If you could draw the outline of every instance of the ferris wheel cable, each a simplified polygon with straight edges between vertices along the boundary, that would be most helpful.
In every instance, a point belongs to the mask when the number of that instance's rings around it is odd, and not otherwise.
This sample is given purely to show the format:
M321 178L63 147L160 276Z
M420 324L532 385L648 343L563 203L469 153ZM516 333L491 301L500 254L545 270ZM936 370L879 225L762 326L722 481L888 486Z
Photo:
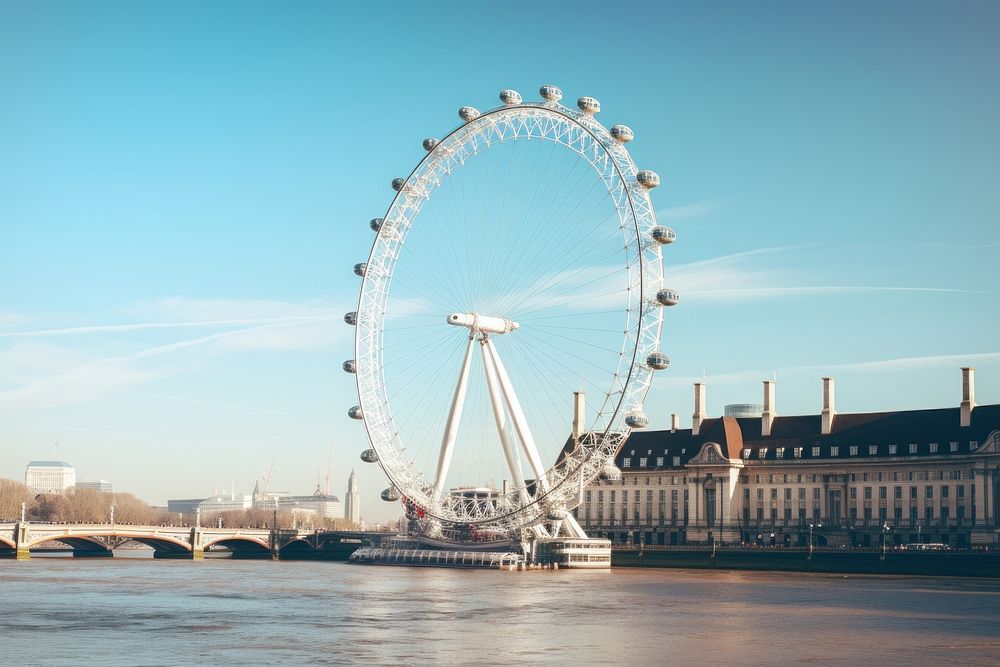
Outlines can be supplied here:
M438 284L444 285L448 291L451 303L458 304L463 302L462 295L455 291L454 281L447 280L448 276L445 267L449 263L439 261L435 262L429 250L424 248L422 244L416 243L409 250L418 261L425 267L425 271L435 280L431 281ZM443 245L437 248L448 247Z
M522 296L520 300L524 303L529 313L546 306L554 300L582 288L620 273L620 269L616 268L609 272L600 275L584 282L575 284L559 293L551 296L543 301L537 303L532 300L549 290L579 275L585 271L589 271L591 267L583 267L571 273L563 275L553 283L551 278L530 293ZM620 251L616 251L600 259L602 262L616 255Z
M581 311L551 315L532 315L526 318L521 314L518 315L520 321L531 322L542 321L552 319L574 317L585 317L589 318L595 315L612 314L621 314L621 309L614 310L594 311Z
M544 225L532 224L531 223L538 219L533 213L533 209L529 209L524 215L525 215L522 226L519 228L522 233L527 229L529 229L536 235L546 227ZM565 151L556 167L551 175L549 185L555 182L561 182L560 173L561 175L560 167L562 167L565 162ZM510 244L507 246L512 248L520 246L521 236L515 239L516 243ZM495 269L495 265L489 265L489 269ZM552 202L550 198L549 204L551 207ZM573 168L571 164L569 168ZM528 247L531 247L529 242Z
M512 349L519 353L524 360L526 369L532 374L537 382L536 387L554 386L549 380L558 378L557 374L547 365L544 355L535 357L527 355L519 346L512 346ZM553 398L553 391L542 391L544 395L554 409L551 414L553 419L557 419L555 415L565 416L571 413L572 401L565 397L560 402ZM552 430L551 423L547 423L553 442L559 442L559 434ZM539 368L543 368L549 372L549 378L543 378ZM563 422L563 418L558 418L559 423Z
M529 224L526 229L530 231L530 236L524 240L525 247L537 249L532 253L531 251L521 254L518 261L511 268L511 272L516 272L519 266L526 258L531 257L527 266L531 266L540 259L549 248L548 244L539 243L540 237L543 233L555 234L557 229L554 225ZM532 210L528 212L527 223L537 220L547 220L551 218L552 200L543 212L536 215ZM523 237L519 237L514 247L520 247ZM585 172L578 176L577 183L581 182ZM558 175L558 171L553 177Z
M594 380L583 375L576 371L573 366L567 364L564 369L571 375L579 379L583 383L592 387L603 395L607 391L606 387L597 384ZM517 342L518 345L530 348L535 354L536 358L544 359L551 356L551 353L545 351L535 344L534 339L521 336ZM576 360L582 359L579 355L575 355Z
M565 263L568 265L578 265L586 257L600 248L606 245L609 240L619 235L621 230L614 229L596 241L593 245L587 246L585 250L570 261ZM550 257L550 278L559 276L561 270L558 263L562 261L582 243L592 235L594 231L598 229L599 225L593 227L590 232L564 251L563 255L557 258ZM516 274L520 269L520 264L516 263L509 271ZM598 224L602 225L610 219L615 213L614 211L606 217ZM608 257L612 257L618 252L616 249L615 253L608 254ZM589 267L583 266L584 271Z
M565 257L588 239L608 221L617 212L613 210L612 212L596 225L592 226L591 230L587 234L576 240L576 242L564 251L561 259ZM580 260L595 249L620 233L619 229L615 229L599 240L585 252L574 261ZM550 265L550 273L557 276L558 272L557 260L553 259ZM515 274L517 270L516 265L510 268L508 271ZM509 309L509 303L505 303L502 307L505 310Z

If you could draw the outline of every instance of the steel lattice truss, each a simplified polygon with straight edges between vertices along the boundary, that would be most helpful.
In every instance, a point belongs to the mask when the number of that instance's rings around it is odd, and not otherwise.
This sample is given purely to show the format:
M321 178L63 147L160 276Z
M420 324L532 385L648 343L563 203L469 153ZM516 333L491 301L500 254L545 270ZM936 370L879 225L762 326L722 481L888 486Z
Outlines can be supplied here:
M655 295L663 286L661 247L651 234L657 222L647 189L637 179L638 169L625 146L592 116L550 101L538 103L508 104L473 117L431 147L429 151L403 183L385 215L364 270L356 317L355 361L359 403L372 448L393 487L412 505L445 524L473 524L511 533L578 505L583 486L595 478L623 445L631 430L625 418L641 411L653 371L646 359L658 350L663 314ZM417 222L422 206L449 177L474 155L502 142L529 140L553 141L578 154L599 176L617 213L626 259L623 269L628 275L625 334L612 384L602 398L598 416L586 434L546 472L548 490L529 497L515 488L487 503L445 493L435 499L434 483L413 465L396 428L386 389L382 349L383 324L394 270L410 230Z

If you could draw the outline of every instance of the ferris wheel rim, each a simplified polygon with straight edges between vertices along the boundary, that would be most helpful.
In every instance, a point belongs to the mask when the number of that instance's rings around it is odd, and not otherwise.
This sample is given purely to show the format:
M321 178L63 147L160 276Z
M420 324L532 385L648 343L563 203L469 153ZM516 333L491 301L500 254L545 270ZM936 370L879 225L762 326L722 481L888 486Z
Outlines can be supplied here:
M390 220L392 213L417 175L436 159L455 136L465 132L464 145L476 136L474 129L488 125L492 118L504 114L518 116L527 112L555 116L563 123L572 125L589 135L593 146L598 147L605 160L610 162L628 207L628 217L635 234L634 240L626 244L626 248L634 245L639 289L634 316L635 341L631 346L626 376L621 385L621 395L614 401L600 437L606 440L613 434L619 438L614 450L620 449L629 434L630 428L613 430L622 413L634 406L626 406L629 396L627 389L633 381L642 348L641 343L644 319L651 317L655 320L655 339L658 345L662 323L662 314L651 312L647 290L652 286L646 284L646 265L649 259L645 254L644 244L644 239L632 186L612 151L618 146L632 168L631 177L639 170L627 150L611 137L607 130L591 117L573 111L557 103L525 103L497 107L455 127L427 152L402 182L386 211L384 220ZM397 447L392 438L376 437L367 413L361 387L362 379L359 371L356 377L364 422L369 441L377 454L379 464L394 488L410 498L426 493L426 488L408 488L409 482L396 466L388 464L383 458L383 449L403 454L407 451L405 445ZM572 471L564 475L544 494L536 493L531 501L504 512L493 514L478 523L490 523L526 513L529 508L543 508L546 500L571 481L575 481L590 457L598 454L596 449L576 463ZM366 302L366 285L371 278L367 272L363 276L357 305L358 328L355 338L355 359L359 362L364 358L361 352L361 329ZM389 413L388 421L392 423L391 406L385 390L384 366L380 363L368 371L375 374L383 405ZM380 326L376 334L380 344L384 333L385 299L375 313ZM556 142L574 151L596 168L596 160L590 160L580 151L557 139L539 135L534 138ZM379 249L379 236L377 236L368 255L368 265L372 263ZM452 520L451 516L439 516L434 506L422 506L429 515L444 520ZM639 391L640 405L650 384L648 376ZM555 470L564 458L561 454L558 460L545 469L547 474ZM584 121L587 117L608 136L602 136ZM384 276L386 300L393 273ZM655 213L649 204L646 217L655 225ZM485 148L477 147L472 156L492 147L493 143L487 141ZM625 331L623 350L629 347L629 330ZM630 296L623 311L630 313L633 309ZM497 141L517 141L526 137L514 136ZM413 216L412 222L419 218L419 209ZM658 276L662 285L662 265ZM607 401L614 391L609 391L605 397ZM422 474L418 471L415 479L422 479ZM620 211L622 207L616 204L615 208ZM400 242L400 252L405 244ZM655 256L659 260L659 249Z

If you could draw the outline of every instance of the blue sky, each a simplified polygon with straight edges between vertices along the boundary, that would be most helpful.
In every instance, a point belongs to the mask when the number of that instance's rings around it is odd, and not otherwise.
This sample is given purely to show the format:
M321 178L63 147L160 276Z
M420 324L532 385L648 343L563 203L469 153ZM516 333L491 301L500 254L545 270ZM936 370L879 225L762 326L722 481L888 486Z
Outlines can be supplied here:
M309 493L332 442L334 492L342 494L351 468L359 468L364 515L376 520L396 513L376 498L385 478L357 459L364 435L343 411L356 400L339 363L352 355L351 331L339 321L357 296L351 265L365 258L372 239L366 221L383 213L391 199L390 178L406 174L423 154L419 140L451 130L460 105L495 106L499 89L511 86L532 100L543 82L558 84L570 99L591 94L602 101L601 122L630 124L634 159L664 179L653 196L661 221L674 227L680 239L666 252L667 282L682 292L682 305L669 311L662 344L674 365L658 377L645 407L654 427L666 426L672 411L691 421L691 381L705 375L712 415L726 403L760 401L762 379L776 375L779 414L815 413L820 407L820 376L837 377L839 410L858 411L958 405L961 365L976 365L978 402L1000 402L1000 230L1000 163L998 6L994 3L634 3L512 4L503 9L464 3L292 3L40 3L0 5L0 476L19 478L27 461L57 452L85 477L102 477L157 503L236 485L245 490L274 461L273 487Z

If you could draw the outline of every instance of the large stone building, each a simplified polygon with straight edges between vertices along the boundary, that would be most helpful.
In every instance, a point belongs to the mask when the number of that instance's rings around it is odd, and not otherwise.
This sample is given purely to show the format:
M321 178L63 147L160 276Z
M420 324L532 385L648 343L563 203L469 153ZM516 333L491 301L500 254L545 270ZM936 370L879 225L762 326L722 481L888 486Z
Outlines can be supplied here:
M60 461L32 461L27 464L25 475L25 485L31 493L36 494L50 493L61 494L71 487L76 486L76 472L74 467L67 463Z
M583 502L574 512L589 535L609 537L615 543L662 545L690 543L738 542L805 545L812 535L816 544L867 546L928 542L960 546L998 544L1000 516L995 505L1000 493L1000 405L975 406L973 368L963 369L963 395L959 407L875 413L837 414L834 403L834 380L823 378L823 408L819 415L776 417L773 381L764 382L764 408L761 418L708 417L705 413L705 384L695 383L695 409L692 429L678 429L676 414L670 431L634 431L615 459L615 467L585 489Z

